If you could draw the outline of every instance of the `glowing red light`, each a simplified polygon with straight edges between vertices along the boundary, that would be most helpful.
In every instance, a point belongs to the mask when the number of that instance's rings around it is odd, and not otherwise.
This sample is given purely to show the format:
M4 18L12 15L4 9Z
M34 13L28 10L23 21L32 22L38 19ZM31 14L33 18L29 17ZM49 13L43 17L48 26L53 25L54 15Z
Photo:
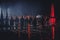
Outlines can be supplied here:
M50 18L49 23L51 23L53 26L55 23L56 19L54 18Z
M51 10L51 17L52 17L56 16L54 14L54 5L52 3Z
M54 13L54 5L52 3L51 9L51 13L50 17L51 17L49 20L49 22L52 26L51 31L52 29L52 40L54 40L54 35L55 27L54 29L55 25L54 27L56 20Z

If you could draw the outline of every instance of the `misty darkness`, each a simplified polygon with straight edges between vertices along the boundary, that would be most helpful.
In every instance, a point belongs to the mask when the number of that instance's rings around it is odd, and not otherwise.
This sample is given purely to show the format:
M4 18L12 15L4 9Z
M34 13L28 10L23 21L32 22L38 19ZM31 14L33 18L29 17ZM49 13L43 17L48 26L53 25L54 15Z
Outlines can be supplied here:
M9 15L16 16L25 15L32 15L41 14L46 15L50 15L50 12L51 4L54 3L55 9L55 14L57 19L59 20L59 16L60 10L59 12L60 8L59 4L60 2L57 0L0 0L0 7L3 7L3 9L7 8L11 8L10 9ZM18 14L19 14L20 15L18 15Z
M15 16L28 15L39 15L37 14L49 15L50 13L50 7L52 2L50 1L52 0L0 0L0 8L1 6L4 11L7 7L7 10L9 7L9 12L8 12L10 16L13 15L11 16Z
M60 13L60 6L59 6L59 3L58 0L57 1L56 0L53 0L54 2L52 2L52 0L0 0L0 8L2 8L4 12L5 12L5 9L8 9L9 8L9 12L8 13L10 16L21 16L21 15L38 15L38 14L46 15L49 16L50 15L51 4L54 3L55 6L55 16L56 16L57 20L59 22L60 18L59 18L60 17L59 14ZM57 39L58 39L58 35L59 35L59 30L57 26L56 30L57 30L56 33L57 34ZM5 14L5 13L4 14ZM59 26L59 25L58 25ZM60 27L59 27L60 28ZM58 32L57 31L58 31Z

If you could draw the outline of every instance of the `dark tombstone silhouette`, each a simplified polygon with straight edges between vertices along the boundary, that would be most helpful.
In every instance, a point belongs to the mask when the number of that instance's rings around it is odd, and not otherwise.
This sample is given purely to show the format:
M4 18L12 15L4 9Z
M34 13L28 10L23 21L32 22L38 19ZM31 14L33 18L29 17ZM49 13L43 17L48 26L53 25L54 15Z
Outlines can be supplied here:
M16 15L15 23L16 27L18 27L19 19Z
M4 24L3 13L1 9L1 24L0 28L1 26L1 31L3 31Z
M31 40L40 40L40 33L36 31L37 29L37 20L35 15L33 21L33 22L32 26L33 24L32 28L31 32L32 30L31 35Z
M33 20L33 26L35 30L36 28L37 21L36 17L36 15Z
M5 22L5 26L3 26L7 29L5 30L8 31L9 24L9 20L7 10L6 11L6 15Z
M20 19L20 24L21 28L20 31L24 30L23 29L24 24L24 20L23 15Z
M28 40L27 37L28 39L27 34L26 30L28 29L24 28L24 27L28 26L26 25L27 23L27 19L25 19L24 20L23 15L20 20L20 26L21 24L20 28L21 26L20 31L20 40ZM26 23L26 24L25 25L25 23Z
M10 24L12 27L14 24L14 20L12 16L11 15Z
M24 24L25 22L25 39L28 40L28 30L27 32L28 28L27 30L28 26L28 23L29 21L27 17L26 18Z
M11 18L10 20L9 20L8 15L7 11L6 14L6 18L4 20L3 16L2 9L1 12L0 25L1 30L0 33L0 40L18 40L17 35L17 34L11 31L6 31L8 30L4 31L3 28L6 27L4 28L12 27L14 23L14 21L12 17ZM10 22L10 27L9 25L8 21L11 21ZM5 20L5 25L4 23ZM11 29L10 28L10 30L11 30Z
M27 16L25 19L24 17L24 29L23 30L27 31L28 20Z
M14 20L12 16L11 17L10 22L10 26L11 30L13 30Z

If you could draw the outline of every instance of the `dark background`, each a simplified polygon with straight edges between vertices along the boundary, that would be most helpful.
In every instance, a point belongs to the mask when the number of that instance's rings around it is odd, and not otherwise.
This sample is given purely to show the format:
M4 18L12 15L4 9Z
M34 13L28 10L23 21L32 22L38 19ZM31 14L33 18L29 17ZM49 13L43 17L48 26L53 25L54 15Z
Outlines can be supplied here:
M26 5L26 7L30 8L29 6L33 6L31 7L31 10L32 8L36 7L38 10L36 13L40 14L49 15L50 12L50 7L53 2L55 7L55 15L56 15L56 17L59 19L59 13L60 13L59 9L60 10L60 5L59 4L60 4L59 0L0 0L0 6L2 5L4 7L6 8L10 6L13 7L14 5L17 6L17 5L21 4L21 5L24 4L24 6ZM25 13L25 14L28 14L27 10L26 12L23 12L23 15ZM28 4L28 6L26 4ZM33 15L34 13L32 14ZM18 4L16 5L16 4ZM24 7L23 8L24 9ZM4 5L4 6L3 5ZM31 12L32 13L32 12ZM14 14L13 15L14 15Z
M7 7L7 10L9 7L10 11L8 12L10 16L12 16L10 15L14 16L27 15L35 15L39 14L48 15L50 14L50 8L52 1L53 0L0 0L0 5L4 11ZM4 12L5 14L5 11Z
M46 15L49 16L50 14L51 5L53 3L55 7L55 17L56 17L56 20L57 20L56 23L57 24L55 28L57 29L55 31L57 31L55 32L55 36L57 40L59 40L60 39L59 36L60 36L59 34L60 34L60 31L59 30L60 30L60 15L59 14L60 14L60 1L57 0L0 0L0 7L2 7L3 10L5 10L6 8L11 8L11 10L9 15L11 16L12 15L12 16L20 16L20 15L36 15L36 14L42 14L42 15ZM33 10L32 9L37 10L37 11L32 12ZM25 8L28 10L25 10ZM12 8L14 8L13 10ZM20 7L21 4L21 7ZM17 8L17 11L16 11ZM23 8L21 9L21 8ZM19 10L21 10L19 11ZM20 8L20 9L19 8ZM31 10L32 10L32 11ZM9 12L8 13L9 13ZM4 13L5 14L5 13Z

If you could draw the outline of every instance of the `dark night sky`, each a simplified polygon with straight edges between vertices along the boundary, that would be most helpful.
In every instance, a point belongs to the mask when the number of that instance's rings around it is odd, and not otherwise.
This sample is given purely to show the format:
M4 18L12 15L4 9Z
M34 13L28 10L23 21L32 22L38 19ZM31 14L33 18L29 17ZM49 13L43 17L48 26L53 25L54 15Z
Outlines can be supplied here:
M50 4L51 4L51 0L48 1L48 0L40 0L40 1L39 0L30 0L28 1L26 0L25 1L23 0L21 1L21 0L0 0L0 7L2 7L3 10L4 16L6 12L5 11L6 11L6 8L7 8L9 15L13 15L13 16L20 16L20 15L36 15L37 14L49 15L50 12ZM1 9L1 8L0 9Z
M60 0L56 0L54 1L55 5L55 14L58 21L59 23L60 19Z
M57 19L60 20L60 14L59 16L60 12L60 1L58 0L27 0L29 1L25 0L0 0L0 15L1 13L1 7L2 7L4 15L5 15L6 11L5 13L7 7L9 16L12 16L10 15L14 16L27 15L34 15L38 14L49 15L50 13L50 11L51 3L54 3L55 7L55 14ZM52 2L52 1L53 1L54 2Z
M51 2L52 3L54 3L55 9L55 14L58 19L59 19L60 15L59 16L60 11L58 10L60 10L59 6L60 8L59 4L60 2L57 0L27 0L29 1L25 0L0 0L0 10L1 8L2 7L4 15L5 15L6 11L5 13L6 9L6 7L10 16L12 16L10 15L14 16L27 15L34 15L38 14L49 15L50 13Z

